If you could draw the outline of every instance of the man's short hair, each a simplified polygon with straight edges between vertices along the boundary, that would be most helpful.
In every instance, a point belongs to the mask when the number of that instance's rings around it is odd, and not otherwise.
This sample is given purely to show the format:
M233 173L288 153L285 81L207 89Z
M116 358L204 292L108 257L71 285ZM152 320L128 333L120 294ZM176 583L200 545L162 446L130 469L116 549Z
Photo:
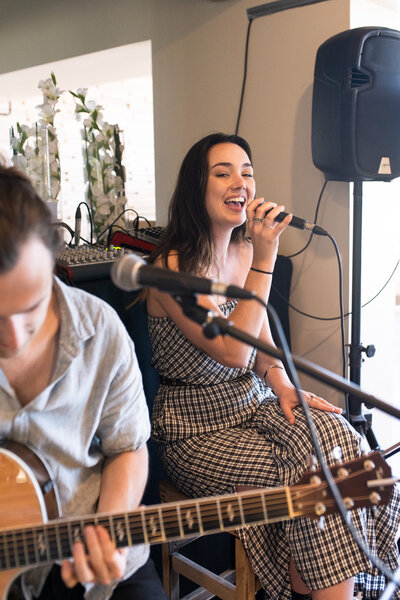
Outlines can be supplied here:
M21 248L28 239L36 237L48 248L54 259L61 246L60 230L53 224L51 214L45 203L36 192L28 177L16 168L5 166L4 162L0 160L0 272L5 272L13 268L18 260Z

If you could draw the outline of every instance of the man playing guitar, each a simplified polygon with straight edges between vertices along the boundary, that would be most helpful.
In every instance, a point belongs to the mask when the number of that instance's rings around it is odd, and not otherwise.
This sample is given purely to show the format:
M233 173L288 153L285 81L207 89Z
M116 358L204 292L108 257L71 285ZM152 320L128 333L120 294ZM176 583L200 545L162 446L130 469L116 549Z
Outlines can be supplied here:
M28 179L15 169L0 166L0 437L2 441L11 440L39 452L44 458L54 478L63 515L70 516L135 509L140 502L148 474L147 440L150 432L148 412L133 344L115 312L105 303L81 290L67 287L53 276L54 260L59 247L59 238L46 205L37 195ZM51 565L26 571L22 578L22 588L30 598L88 598L96 600L131 598L166 598L149 558L148 545L117 549L105 528L90 526L84 529L84 540L77 537L73 546L73 560L64 560L61 565ZM145 577L151 587L142 584Z

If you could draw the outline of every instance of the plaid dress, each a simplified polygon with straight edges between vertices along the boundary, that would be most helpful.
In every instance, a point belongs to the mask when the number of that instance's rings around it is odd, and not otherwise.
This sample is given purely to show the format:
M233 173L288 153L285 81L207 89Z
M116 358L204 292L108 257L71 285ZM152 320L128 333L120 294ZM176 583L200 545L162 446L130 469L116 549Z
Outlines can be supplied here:
M169 318L148 316L153 352L153 365L159 372L161 383L153 407L153 436L159 446L164 467L170 478L181 491L195 498L234 492L235 486L241 484L267 487L293 485L305 471L307 455L315 453L302 408L295 407L296 422L292 427L288 424L272 391L251 369L255 360L254 351L246 369L230 368L217 363L189 341ZM356 575L356 590L363 590L364 598L377 600L386 582L355 543L339 515L326 516L324 530L319 529L317 521L301 518L245 528L238 531L253 568L270 600L290 600L291 594L288 566L290 555L309 589L326 588ZM400 495L395 488L389 505L378 509L375 514L369 508L352 511L353 524L368 544L393 571L398 565L396 537L399 526ZM360 454L360 437L344 418L335 414L311 410L322 449L328 464L334 463L331 452L335 446L341 446L344 462ZM230 300L220 307L225 316L229 316L236 303ZM400 600L400 593L398 589L394 597Z

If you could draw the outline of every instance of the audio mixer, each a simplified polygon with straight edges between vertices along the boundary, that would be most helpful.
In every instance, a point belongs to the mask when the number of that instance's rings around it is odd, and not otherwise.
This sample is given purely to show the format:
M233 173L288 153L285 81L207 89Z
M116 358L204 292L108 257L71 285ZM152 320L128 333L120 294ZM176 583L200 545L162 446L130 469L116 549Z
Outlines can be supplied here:
M108 278L113 262L123 255L131 253L131 250L124 248L115 248L112 246L108 249L104 246L95 246L83 245L76 247L67 247L56 257L56 268L57 274L66 276L70 281L77 282Z

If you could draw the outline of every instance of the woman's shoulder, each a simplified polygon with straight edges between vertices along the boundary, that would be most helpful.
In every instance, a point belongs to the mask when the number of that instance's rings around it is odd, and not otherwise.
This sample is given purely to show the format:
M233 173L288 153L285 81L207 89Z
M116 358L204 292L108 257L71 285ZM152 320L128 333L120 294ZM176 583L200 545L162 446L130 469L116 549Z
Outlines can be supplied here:
M158 255L153 264L158 267L167 268L171 270L178 271L179 269L179 258L177 250L170 250L166 256L162 255Z
M147 310L148 315L152 318L166 318L168 314L164 306L166 302L165 294L156 288L149 288L146 300ZM179 271L178 254L175 250L171 250L167 256L161 255L157 256L154 261L154 266L162 268L167 268L173 271Z

